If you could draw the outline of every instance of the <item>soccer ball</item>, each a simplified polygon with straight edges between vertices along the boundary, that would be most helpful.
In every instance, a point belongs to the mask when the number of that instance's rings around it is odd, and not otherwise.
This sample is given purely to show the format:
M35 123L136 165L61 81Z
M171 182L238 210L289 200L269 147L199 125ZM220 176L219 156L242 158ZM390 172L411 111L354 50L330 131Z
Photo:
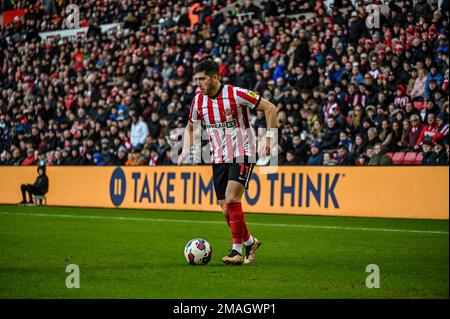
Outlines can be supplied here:
M187 262L192 265L203 265L207 264L210 260L212 255L212 248L208 241L200 238L196 238L191 240L186 244L184 252Z

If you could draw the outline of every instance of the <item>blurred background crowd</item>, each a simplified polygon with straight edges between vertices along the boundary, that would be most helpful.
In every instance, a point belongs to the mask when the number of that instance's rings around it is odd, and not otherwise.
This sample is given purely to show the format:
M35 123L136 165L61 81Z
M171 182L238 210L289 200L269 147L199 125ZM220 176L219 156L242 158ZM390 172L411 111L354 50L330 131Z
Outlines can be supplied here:
M82 1L44 0L20 1L5 0L1 11L23 9L26 13L0 28L0 165L7 165L156 165L173 165L169 153L177 138L171 130L185 127L196 88L192 81L192 70L199 61L209 58L218 61L223 82L253 90L276 105L278 109L278 162L283 165L393 165L397 154L415 154L411 163L427 165L448 165L448 76L448 0L383 1L271 1L153 1L135 0L117 1L97 0ZM88 27L86 36L76 38L58 37L43 41L38 33L64 29L65 9L71 3L80 7L80 27ZM366 10L370 4L383 4L378 26L369 23L371 10ZM251 121L255 129L265 128L264 113L253 112ZM103 34L101 26L108 23L120 23L121 27Z

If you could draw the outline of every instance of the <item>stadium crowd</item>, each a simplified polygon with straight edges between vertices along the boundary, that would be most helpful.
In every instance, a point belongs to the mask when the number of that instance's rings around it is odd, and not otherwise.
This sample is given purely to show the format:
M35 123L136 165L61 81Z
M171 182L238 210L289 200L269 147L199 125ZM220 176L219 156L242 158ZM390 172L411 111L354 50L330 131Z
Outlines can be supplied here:
M448 165L449 152L448 133L448 58L448 0L442 2L421 0L389 3L389 14L381 16L380 27L367 29L366 1L335 0L333 9L327 9L323 1L264 1L257 4L250 1L148 1L138 0L116 1L69 1L80 5L80 26L89 27L86 37L76 39L56 38L50 41L41 41L38 32L61 29L64 9L68 1L37 0L16 2L5 9L27 8L26 16L0 28L0 165L34 165L38 163L49 165L172 165L170 151L174 141L170 131L185 126L195 90L192 80L192 68L201 60L211 58L220 63L220 73L224 82L253 90L278 106L279 162L284 165L393 165L391 152L416 152L422 154L423 165ZM124 28L110 33L101 33L99 24L122 21ZM255 111L251 120L255 129L265 127L264 113Z

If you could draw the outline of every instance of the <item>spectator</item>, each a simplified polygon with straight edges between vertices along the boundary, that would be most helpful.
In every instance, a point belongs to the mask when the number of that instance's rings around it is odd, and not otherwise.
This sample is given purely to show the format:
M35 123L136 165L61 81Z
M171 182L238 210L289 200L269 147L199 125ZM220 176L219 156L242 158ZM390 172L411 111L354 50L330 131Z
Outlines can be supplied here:
M357 105L356 105L350 117L349 123L349 127L352 134L355 135L363 132L363 119L364 115L362 106L359 104Z
M355 164L355 160L354 160L352 155L349 152L347 147L341 144L340 146L339 144L337 151L338 154L337 159L337 165L346 166L350 166Z
M333 154L330 152L324 152L323 157L323 166L335 166L337 163L335 159L333 158Z
M418 149L421 144L425 139L428 140L432 141L436 133L438 128L438 124L436 122L434 113L429 113L427 117L427 125L424 125L424 126L421 131L420 135L416 143L415 148L416 149Z
M437 119L437 130L435 134L432 139L433 144L434 144L441 140L448 139L449 126L448 119L448 115L444 112L442 112L438 114Z
M354 158L357 158L364 154L364 153L366 149L366 143L363 135L361 134L357 134L355 137L355 143L352 144L351 152Z
M420 136L422 129L422 125L420 122L420 118L417 114L413 114L410 119L411 127L406 129L406 131L404 127L403 138L403 145L405 148L401 151L411 151L419 149L415 147Z
M415 81L411 92L410 93L411 97L415 100L416 100L423 97L425 90L425 88L427 77L425 69L422 68L418 70L418 75Z
M35 155L34 149L30 148L27 150L27 156L23 161L21 165L26 166L31 166L36 164Z
M295 155L293 150L288 150L286 153L286 160L284 164L285 165L298 165L301 163L296 160Z
M384 141L383 144L387 149L388 151L393 152L397 152L401 150L402 146L402 136L403 132L398 121L394 121L392 124L392 127L390 132Z
M386 150L384 146L380 143L376 143L373 149L374 151L374 156L371 158L369 163L367 164L370 166L388 166L393 165L392 159L387 155L386 154Z
M381 143L380 139L378 137L378 132L376 128L374 127L370 127L367 131L367 144L372 147L374 147L376 143Z
M440 140L434 145L432 159L432 165L448 165L449 161L448 157L444 148L444 141Z
M143 151L143 146L142 144L138 144L133 148L133 152L129 154L128 159L125 164L127 166L140 166L145 165L145 160L141 152Z
M323 164L323 151L322 153L320 149L318 143L312 143L311 146L311 150L310 148L311 155L308 159L306 165L313 166L319 166Z
M321 140L320 147L321 150L331 150L336 148L339 142L339 137L340 129L336 126L336 122L333 116L329 116L327 120L327 128L326 128Z
M292 151L295 157L296 161L302 164L306 163L306 162L308 158L309 147L307 143L303 140L302 139L300 135L294 135L292 139Z
M143 121L142 117L139 117L136 113L131 116L132 123L131 130L131 143L133 147L135 147L139 144L144 144L145 140L149 134L149 132L147 124Z
M421 164L424 165L434 165L435 161L435 156L433 152L433 149L431 141L424 141L426 142L422 143L423 156Z
M65 165L73 165L71 166L81 165L82 163L82 159L79 153L79 150L75 147L73 148L72 148L70 152L70 156L68 158L65 162Z
M45 166L38 166L38 176L34 184L21 184L22 199L21 204L33 203L32 195L44 195L48 192L49 182L48 178L46 174L46 170ZM29 196L29 200L27 202L26 196L27 192Z

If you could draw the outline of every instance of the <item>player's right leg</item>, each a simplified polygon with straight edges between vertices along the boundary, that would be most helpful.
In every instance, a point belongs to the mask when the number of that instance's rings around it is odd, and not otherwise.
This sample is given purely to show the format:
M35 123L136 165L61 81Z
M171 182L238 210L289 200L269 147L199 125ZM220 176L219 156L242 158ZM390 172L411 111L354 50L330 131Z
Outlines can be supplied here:
M228 226L230 227L230 219L228 211L226 206L226 202L225 199L221 199L223 200L218 200L218 204L219 204L222 210L224 217L226 220Z

